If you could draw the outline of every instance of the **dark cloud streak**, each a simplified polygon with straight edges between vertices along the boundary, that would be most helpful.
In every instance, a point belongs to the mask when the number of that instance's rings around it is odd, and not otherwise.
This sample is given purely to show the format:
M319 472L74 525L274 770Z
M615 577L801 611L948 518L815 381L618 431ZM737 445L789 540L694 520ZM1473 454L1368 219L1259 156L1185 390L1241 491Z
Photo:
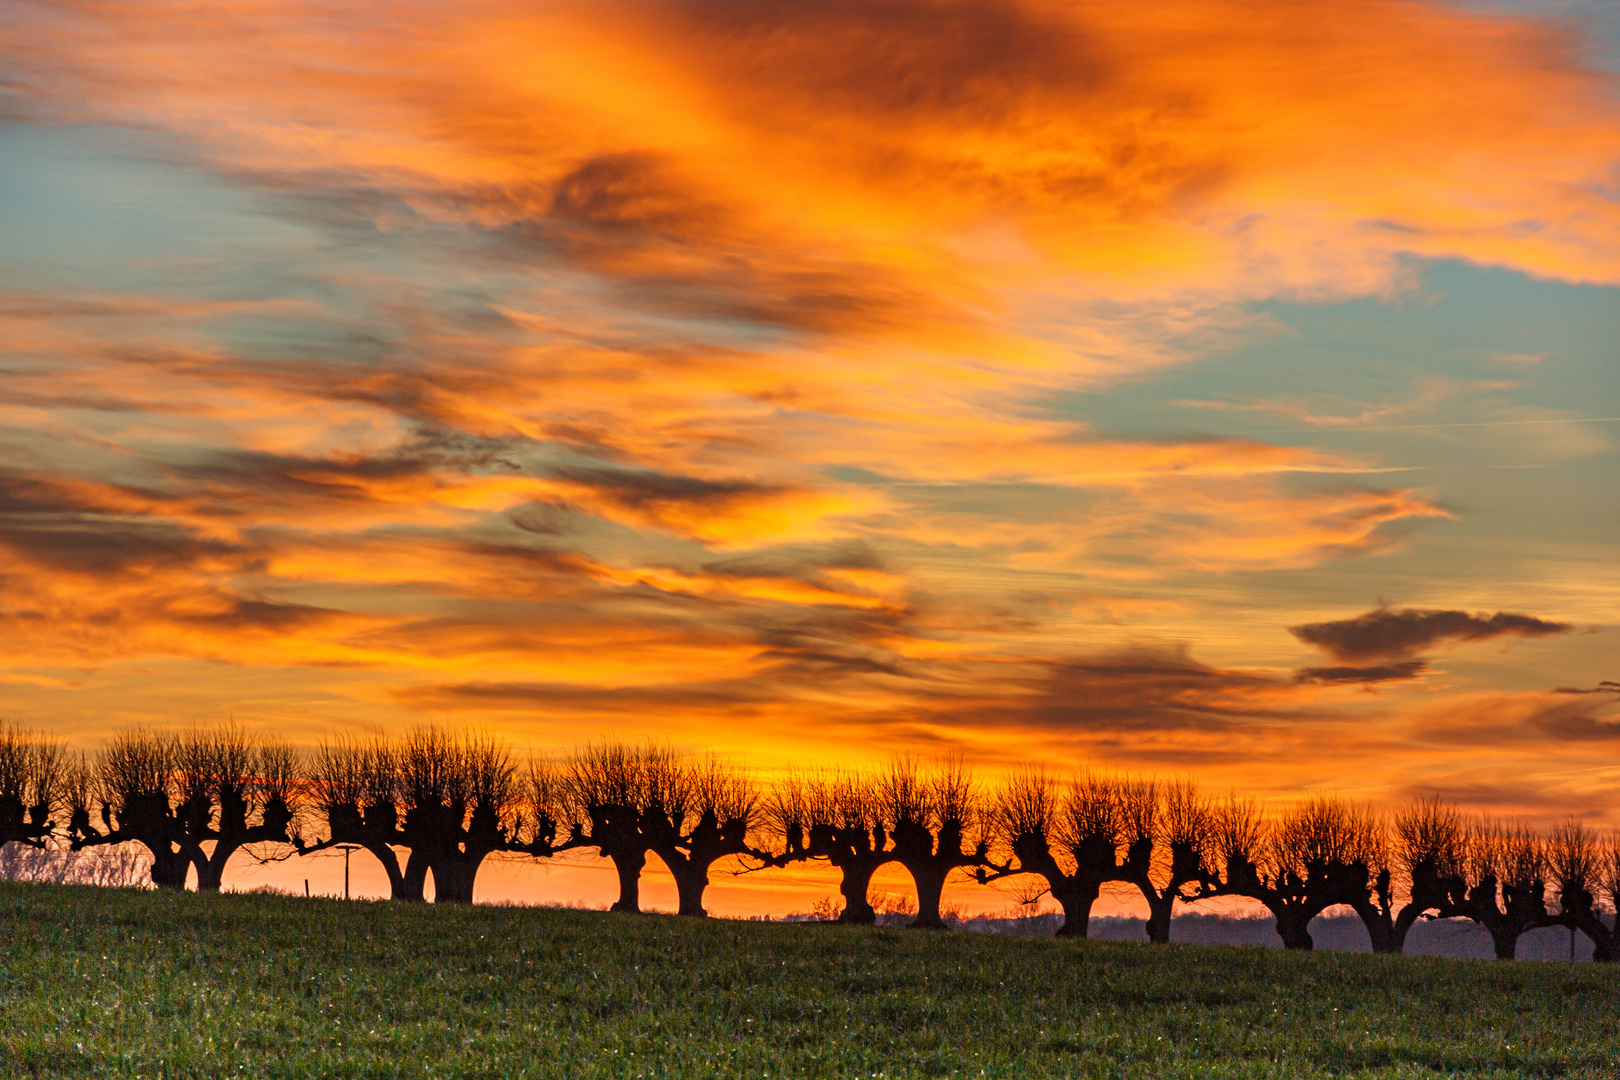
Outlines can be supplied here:
M1574 626L1519 613L1472 614L1459 610L1440 610L1379 608L1354 618L1306 624L1289 628L1300 641L1322 649L1335 659L1349 665L1372 660L1408 661L1418 652L1443 643L1481 641L1505 636L1538 637L1570 633Z

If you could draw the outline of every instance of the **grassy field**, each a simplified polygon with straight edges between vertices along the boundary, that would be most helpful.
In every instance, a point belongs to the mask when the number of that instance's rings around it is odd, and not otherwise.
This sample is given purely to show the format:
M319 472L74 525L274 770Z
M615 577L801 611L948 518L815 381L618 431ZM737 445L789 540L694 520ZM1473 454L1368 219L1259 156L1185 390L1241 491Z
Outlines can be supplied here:
M455 909L253 895L207 896L0 883L0 1075L188 1077L712 1077L1095 1076L1099 1077L1620 1076L1620 972L1584 965L1476 962L1326 953L1290 955L1271 950L1085 942L505 908Z

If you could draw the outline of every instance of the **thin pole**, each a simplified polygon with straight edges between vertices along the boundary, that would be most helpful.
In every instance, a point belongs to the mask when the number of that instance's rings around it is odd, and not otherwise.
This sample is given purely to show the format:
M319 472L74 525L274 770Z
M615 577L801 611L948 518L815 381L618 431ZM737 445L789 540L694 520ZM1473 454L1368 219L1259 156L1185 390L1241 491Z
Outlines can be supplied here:
M344 896L345 900L350 900L349 879L349 864L351 848L345 847L344 851L345 859L345 889ZM1573 955L1573 930L1572 932L1572 957Z

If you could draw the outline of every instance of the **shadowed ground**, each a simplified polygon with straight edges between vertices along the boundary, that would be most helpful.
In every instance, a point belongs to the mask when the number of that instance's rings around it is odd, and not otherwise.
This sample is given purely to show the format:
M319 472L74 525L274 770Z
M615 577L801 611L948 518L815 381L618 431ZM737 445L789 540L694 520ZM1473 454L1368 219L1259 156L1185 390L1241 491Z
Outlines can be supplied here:
M248 895L205 896L27 884L0 884L0 1075L425 1077L430 1076L1031 1076L1198 1077L1615 1076L1620 1038L1620 990L1608 966L1488 962L1086 941L485 907L463 909Z

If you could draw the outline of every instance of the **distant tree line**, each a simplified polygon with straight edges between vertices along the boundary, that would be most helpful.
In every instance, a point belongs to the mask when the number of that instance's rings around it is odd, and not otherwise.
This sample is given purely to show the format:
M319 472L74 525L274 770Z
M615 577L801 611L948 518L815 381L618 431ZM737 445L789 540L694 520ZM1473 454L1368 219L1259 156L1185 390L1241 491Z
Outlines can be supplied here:
M1064 912L1059 937L1085 937L1093 906L1106 886L1136 888L1148 907L1147 939L1166 943L1175 908L1225 896L1254 900L1270 911L1285 948L1311 949L1310 920L1341 904L1361 918L1375 951L1399 953L1418 919L1463 918L1486 928L1499 958L1511 959L1524 932L1554 925L1586 934L1599 961L1618 958L1612 913L1620 896L1620 836L1603 837L1573 817L1542 833L1524 823L1471 816L1437 798L1418 799L1390 813L1332 796L1311 796L1272 814L1251 797L1207 795L1192 783L1024 768L996 786L982 785L962 762L897 759L876 772L830 770L793 776L766 787L737 765L652 744L591 742L561 761L519 763L512 747L489 735L422 726L399 737L333 738L308 756L230 724L178 733L130 728L92 757L0 721L0 846L89 848L133 844L146 850L155 887L182 890L193 871L200 890L218 890L228 861L244 847L270 858L354 844L383 865L394 900L422 902L430 873L437 903L471 903L479 868L496 852L545 860L576 849L610 861L620 886L612 911L638 912L640 879L651 855L675 878L681 916L704 916L703 896L718 863L741 874L814 860L840 872L839 923L873 923L870 884L878 869L897 862L916 884L916 928L944 929L940 903L947 880L1012 881L1026 904L1050 896Z

